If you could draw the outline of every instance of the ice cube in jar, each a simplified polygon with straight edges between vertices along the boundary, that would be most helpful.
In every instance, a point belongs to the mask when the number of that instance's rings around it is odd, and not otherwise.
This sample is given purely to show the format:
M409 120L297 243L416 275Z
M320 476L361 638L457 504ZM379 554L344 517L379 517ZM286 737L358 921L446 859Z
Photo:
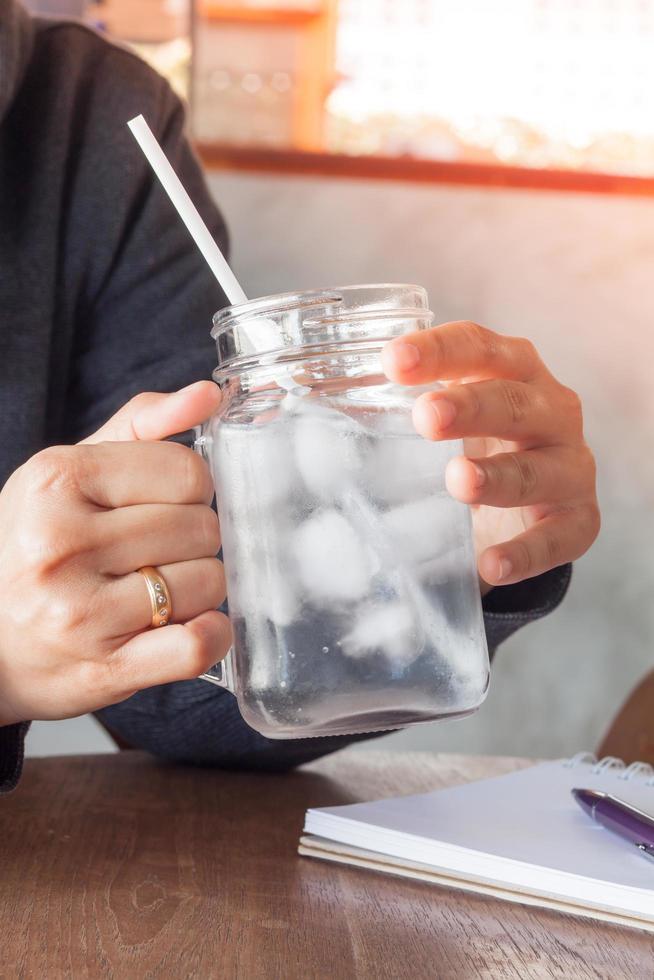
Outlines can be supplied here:
M454 549L459 541L460 530L454 518L453 508L461 507L446 492L394 507L383 514L382 521L389 538L389 544L395 551L399 560L411 563L420 563L430 561L439 555Z
M444 491L445 487L445 468L452 453L451 447L428 441L414 432L405 436L383 436L376 441L371 460L371 474L375 495L379 501L392 506Z
M353 628L343 639L341 647L346 656L357 659L381 652L395 665L404 666L414 661L421 652L424 645L424 635L415 618L415 614L408 604L397 601L390 601L384 604L371 603L362 607L357 616Z
M306 404L294 418L293 426L295 457L296 466L307 489L315 498L326 502L334 500L346 487L354 484L359 477L362 464L360 443L365 436L354 420L343 414L323 408L313 408Z
M225 425L218 428L216 439L216 465L219 475L218 483L223 488L229 488L230 501L250 502L252 510L269 509L287 503L297 477L294 468L292 451L288 426L283 418L265 425L252 422L247 425Z
M290 442L286 428L278 422L260 428L252 423L242 427L223 425L218 434L217 461L221 491L218 502L224 544L231 610L246 617L267 618L280 626L288 625L298 613L301 602L291 570L288 549L290 519L289 510L297 477L293 469Z
M338 601L354 602L360 599L370 590L372 578L376 571L375 557L362 537L345 517L334 509L324 509L316 512L299 526L292 536L291 546L301 584L310 598L319 603Z

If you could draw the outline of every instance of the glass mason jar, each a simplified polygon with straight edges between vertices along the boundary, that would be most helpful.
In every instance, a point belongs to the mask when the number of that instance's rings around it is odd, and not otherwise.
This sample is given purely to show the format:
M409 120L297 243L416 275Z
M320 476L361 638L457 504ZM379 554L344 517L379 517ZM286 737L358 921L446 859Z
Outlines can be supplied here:
M482 703L488 686L489 668L469 509L448 496L444 477L447 461L462 450L461 442L429 443L414 431L410 407L423 389L391 384L381 371L380 352L387 339L432 326L425 289L407 285L371 285L329 289L267 297L223 310L213 318L219 365L213 375L224 395L219 412L201 429L197 444L210 463L216 489L234 645L226 660L203 676L235 693L245 722L265 736L279 739L387 730L469 713Z

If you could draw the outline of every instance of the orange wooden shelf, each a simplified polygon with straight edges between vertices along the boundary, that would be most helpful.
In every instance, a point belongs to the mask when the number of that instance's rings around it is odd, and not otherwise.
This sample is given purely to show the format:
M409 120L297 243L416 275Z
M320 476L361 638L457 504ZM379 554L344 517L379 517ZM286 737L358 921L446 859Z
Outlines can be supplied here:
M654 178L558 169L540 169L484 163L448 162L401 157L361 156L258 148L212 143L196 143L196 149L206 169L299 174L351 178L392 180L425 183L443 183L503 188L534 189L591 193L654 196Z
M313 22L322 15L322 10L315 11L281 7L271 8L264 8L246 7L209 3L199 4L198 15L200 21L239 23L248 24L263 24L271 26L302 26Z

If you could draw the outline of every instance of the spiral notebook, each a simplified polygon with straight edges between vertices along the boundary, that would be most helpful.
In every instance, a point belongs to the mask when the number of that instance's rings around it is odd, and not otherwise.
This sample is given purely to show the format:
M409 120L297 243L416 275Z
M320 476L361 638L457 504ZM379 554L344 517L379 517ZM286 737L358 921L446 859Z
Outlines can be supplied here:
M571 759L543 763L506 775L424 794L307 811L304 832L299 845L300 854L495 896L501 899L559 910L654 931L654 860L643 856L634 846L592 821L575 802L570 792L574 787L602 789L654 816L654 769L640 762L627 767L617 759L597 760L585 753Z

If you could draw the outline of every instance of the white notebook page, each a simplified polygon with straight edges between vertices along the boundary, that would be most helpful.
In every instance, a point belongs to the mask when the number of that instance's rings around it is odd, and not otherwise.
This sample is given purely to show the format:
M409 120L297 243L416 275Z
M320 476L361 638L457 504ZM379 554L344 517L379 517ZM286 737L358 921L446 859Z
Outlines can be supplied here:
M594 775L592 763L580 763L569 769L562 760L539 765L507 775L421 795L307 811L305 832L400 858L449 869L488 880L508 882L519 888L537 888L590 901L654 915L654 861L644 857L630 844L593 822L576 804L570 792L573 787L600 789L611 793L654 816L654 788L642 777L621 780L619 771L609 769Z

